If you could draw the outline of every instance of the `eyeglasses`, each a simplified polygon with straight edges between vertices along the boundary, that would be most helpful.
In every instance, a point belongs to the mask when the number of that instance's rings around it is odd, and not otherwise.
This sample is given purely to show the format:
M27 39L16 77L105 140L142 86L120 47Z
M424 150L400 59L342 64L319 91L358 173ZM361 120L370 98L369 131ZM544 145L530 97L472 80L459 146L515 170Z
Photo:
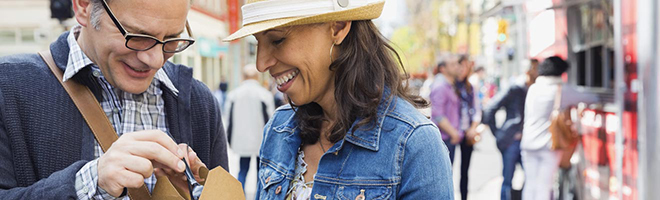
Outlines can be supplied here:
M125 46L130 49L136 51L144 51L148 50L152 48L158 44L163 44L162 48L163 52L168 53L176 53L180 52L184 50L193 44L195 40L191 38L177 38L167 39L163 41L159 40L159 39L149 35L140 34L128 33L118 20L110 9L106 1L107 0L102 0L103 6L110 17L123 36L124 36L126 41ZM186 21L185 27L190 37L192 37L192 33L189 26L188 21Z

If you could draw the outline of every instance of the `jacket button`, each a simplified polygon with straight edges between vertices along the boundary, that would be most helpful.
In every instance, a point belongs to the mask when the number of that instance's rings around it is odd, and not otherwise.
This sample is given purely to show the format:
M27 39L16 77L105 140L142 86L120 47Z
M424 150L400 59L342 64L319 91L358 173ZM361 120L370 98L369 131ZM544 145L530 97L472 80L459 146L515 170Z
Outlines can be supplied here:
M269 182L271 178L269 176L265 181L265 183L269 183Z
M361 188L360 193L358 196L356 196L355 200L365 200L365 191L366 190L362 189Z
M276 189L275 194L279 194L281 191L282 186L278 186Z

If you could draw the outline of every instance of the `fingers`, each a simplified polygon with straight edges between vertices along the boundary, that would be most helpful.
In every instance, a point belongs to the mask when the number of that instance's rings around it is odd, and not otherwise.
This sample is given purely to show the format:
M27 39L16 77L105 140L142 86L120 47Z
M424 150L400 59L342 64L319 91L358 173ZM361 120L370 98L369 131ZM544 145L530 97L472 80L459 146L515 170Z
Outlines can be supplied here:
M121 180L117 181L124 184L120 184L124 187L131 188L137 188L141 187L144 183L144 179L145 177L141 174L133 172L128 170L125 170L120 173L117 174L116 178Z
M185 165L178 156L174 154L170 151L158 143L143 141L136 141L131 143L130 147L127 147L126 150L129 154L145 158L156 162L166 166L167 167L181 172L185 170Z
M142 179L146 178L151 176L154 168L151 161L147 159L140 157L130 155L132 156L126 156L128 157L122 159L123 165L124 166L126 166L126 170L142 175Z
M178 152L180 151L177 145L170 136L163 132L159 130L150 130L146 131L142 131L129 133L123 135L120 139L126 137L126 139L131 139L137 141L146 141L158 143L173 154L179 156L179 158L182 158L185 151Z
M187 152L184 156L185 159L188 165L193 173L193 175L197 181L202 181L205 180L201 178L199 174L199 169L202 167L206 167L206 166L197 155L191 147L190 147L186 144L179 144L179 149L182 151Z
M181 160L184 156L184 151L180 151L175 142L165 133L159 130L150 130L137 132L126 133L119 138L98 160L98 182L99 186L112 195L115 196L119 195L125 187L132 188L136 188L142 186L145 178L151 176L156 167L171 169L178 172L183 172L185 169L185 165Z

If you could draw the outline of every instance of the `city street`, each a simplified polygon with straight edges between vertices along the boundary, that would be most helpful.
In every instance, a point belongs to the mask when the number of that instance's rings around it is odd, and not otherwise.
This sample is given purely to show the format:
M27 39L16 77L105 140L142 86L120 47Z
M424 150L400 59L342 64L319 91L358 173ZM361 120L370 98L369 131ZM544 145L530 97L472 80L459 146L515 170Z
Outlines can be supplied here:
M298 139L314 145L304 146L307 162L320 164L321 174L328 168L327 181L337 187L321 187L321 175L312 194L301 180L290 188L280 184L290 182L261 179L273 186L260 198L277 199L291 192L296 199L349 197L397 199L396 193L408 199L441 199L498 200L502 197L503 157L488 126L479 125L480 141L474 144L467 176L468 195L461 196L461 147L456 144L453 167L440 158L441 139L408 130L410 124L435 122L456 141L461 130L472 134L472 122L498 123L501 148L518 137L522 147L505 149L506 179L512 176L510 161L520 149L525 148L525 170L517 165L510 185L512 195L503 198L521 200L523 184L526 199L633 200L660 200L660 133L660 4L660 0L227 0L121 0L0 0L0 91L0 199L86 199L119 192L113 186L130 187L145 177L138 176L119 178L104 175L155 170L151 165L134 165L133 159L152 160L172 153L152 150L158 146L145 146L140 142L160 143L164 140L190 144L210 169L226 167L237 180L241 164L249 163L238 155L251 155L243 191L247 199L256 199L260 148L263 141L263 161L280 159L293 165L298 146L287 145L287 134L278 134L295 127L304 133ZM358 119L367 119L366 123L384 123L375 134L334 135L331 130L342 131ZM345 145L333 158L328 147L340 139L354 140L355 146ZM295 118L286 113L273 114L277 107L289 103L295 104ZM377 100L389 96L410 100L410 105L398 101L394 107ZM138 158L106 159L122 151L132 153ZM428 100L428 108L418 109L425 117L415 117L415 107L422 107L419 97ZM397 114L388 121L369 113ZM269 119L281 125L263 129ZM153 189L153 180L145 179L145 185ZM411 194L405 188L412 188L421 195ZM473 143L471 136L459 143ZM108 148L116 141L121 141L117 148ZM307 176L317 173L313 165ZM160 132L168 134L140 136ZM405 140L405 152L399 144Z

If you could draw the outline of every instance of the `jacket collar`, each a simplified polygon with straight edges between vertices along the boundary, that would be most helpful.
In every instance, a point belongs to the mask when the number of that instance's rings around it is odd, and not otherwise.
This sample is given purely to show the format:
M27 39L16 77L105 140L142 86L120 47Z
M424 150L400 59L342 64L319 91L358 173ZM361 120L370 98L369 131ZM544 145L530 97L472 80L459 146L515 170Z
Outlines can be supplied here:
M383 92L380 102L377 108L377 117L375 121L372 121L354 131L349 131L346 136L345 140L358 146L374 151L378 151L379 147L379 143L380 137L382 131L384 120L388 112L394 107L393 104L395 104L396 97L390 96L391 92L389 88L386 88ZM350 130L354 129L352 128L363 118L358 118L354 123Z
M379 147L379 142L384 120L388 112L393 109L396 97L390 96L391 92L389 88L386 88L383 93L379 104L377 108L377 116L375 121L370 122L354 131L350 131L364 118L357 118L346 135L344 140L349 142L357 146L374 151L378 151ZM282 124L273 128L274 131L279 132L285 132L294 133L297 128L297 123L295 119L295 114L293 114ZM333 151L332 147L329 151Z

